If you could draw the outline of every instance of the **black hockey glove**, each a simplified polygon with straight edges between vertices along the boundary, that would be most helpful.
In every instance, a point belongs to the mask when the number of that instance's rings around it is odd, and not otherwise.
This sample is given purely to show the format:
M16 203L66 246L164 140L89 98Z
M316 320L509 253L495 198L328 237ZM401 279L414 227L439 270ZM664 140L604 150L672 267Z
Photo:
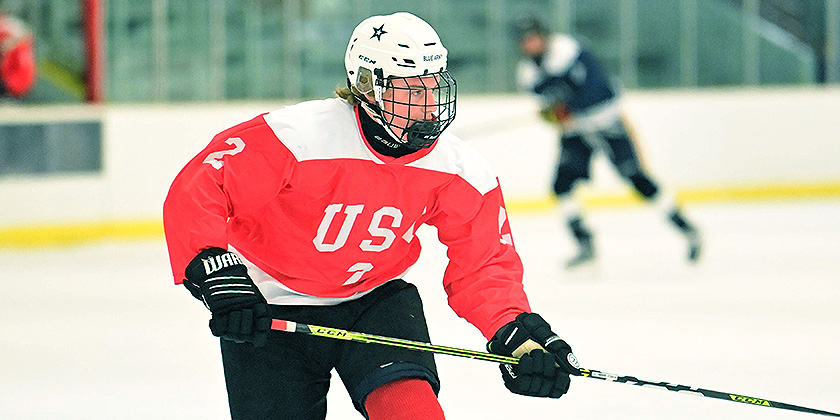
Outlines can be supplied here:
M569 345L552 332L548 323L539 314L529 313L522 313L513 321L500 328L488 344L488 351L492 353L520 358L518 365L502 364L500 368L506 388L517 394L542 397L558 398L567 392L570 384L569 375L581 375L577 361Z
M271 323L266 301L247 273L247 269L236 255L220 248L215 247L201 251L188 265L185 271L185 279L183 283L193 296L203 301L212 314L209 325L213 335L239 343L250 342L259 347L265 344Z

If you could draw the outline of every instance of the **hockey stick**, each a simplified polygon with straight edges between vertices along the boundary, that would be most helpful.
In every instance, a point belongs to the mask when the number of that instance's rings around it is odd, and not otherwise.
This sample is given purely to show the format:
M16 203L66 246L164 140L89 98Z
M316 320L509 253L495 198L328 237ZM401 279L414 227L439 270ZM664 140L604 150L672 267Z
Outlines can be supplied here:
M317 326L281 320L273 319L271 329L281 331L301 333L317 336L356 342L380 344L385 345L405 348L413 350L430 352L493 362L515 364L519 362L517 358L476 351L436 345L415 341L381 336L327 327Z
M341 340L385 345L435 353L508 364L518 364L517 358L464 349L435 345L428 343L350 331L334 328L311 325L276 319L272 319L271 329L281 331L304 334ZM623 376L590 369L581 369L582 376L590 378L653 388L728 401L835 417L840 417L840 414L821 410L758 398L665 382L656 382L644 380L631 376Z
M699 396L774 408L789 410L835 417L840 417L840 414L816 409L758 398L700 388L693 387L665 382L656 382L644 380L631 376L624 376L588 369L581 369L583 376L612 382L625 383L640 386L660 389Z

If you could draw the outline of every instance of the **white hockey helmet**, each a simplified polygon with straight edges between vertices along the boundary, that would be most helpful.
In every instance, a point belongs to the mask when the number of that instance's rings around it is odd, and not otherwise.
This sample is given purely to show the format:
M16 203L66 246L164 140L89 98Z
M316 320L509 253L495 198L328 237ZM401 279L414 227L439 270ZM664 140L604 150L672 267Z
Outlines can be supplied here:
M374 108L365 98L359 98L368 110L372 112L397 140L416 148L429 147L440 134L454 120L455 111L456 83L447 70L447 52L434 29L421 18L406 12L400 12L389 15L368 17L353 30L345 55L345 66L348 83L364 94L372 93L376 103ZM415 78L419 76L433 76L434 84L427 87L434 92L434 102L424 105L437 107L432 120L409 119L408 122L396 127L392 124L393 114L389 116L382 96L388 88L395 89L393 81L399 78ZM394 134L393 128L399 128L400 136Z

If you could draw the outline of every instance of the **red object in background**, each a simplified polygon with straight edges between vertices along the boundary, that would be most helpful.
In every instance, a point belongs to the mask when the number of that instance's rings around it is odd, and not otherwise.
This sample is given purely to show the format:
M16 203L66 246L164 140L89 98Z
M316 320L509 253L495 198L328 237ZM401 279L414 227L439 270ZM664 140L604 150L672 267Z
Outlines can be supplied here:
M33 40L29 32L21 22L8 15L0 14L0 80L4 88L4 94L18 99L29 93L34 86L36 79L36 69L34 55L34 45Z
M82 0L82 9L85 52L85 76L86 96L88 101L95 103L101 103L104 99L104 72L103 39L103 12L101 0Z

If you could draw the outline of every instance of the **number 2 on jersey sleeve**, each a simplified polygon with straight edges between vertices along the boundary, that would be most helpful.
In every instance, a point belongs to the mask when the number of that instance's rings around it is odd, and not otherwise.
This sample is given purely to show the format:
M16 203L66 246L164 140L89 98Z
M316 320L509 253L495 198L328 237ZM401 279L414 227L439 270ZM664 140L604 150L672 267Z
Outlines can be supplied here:
M211 153L207 156L203 162L209 164L216 169L223 167L224 163L221 159L226 155L233 156L243 151L245 147L245 144L240 137L232 137L224 142L235 147L230 150L224 150Z

